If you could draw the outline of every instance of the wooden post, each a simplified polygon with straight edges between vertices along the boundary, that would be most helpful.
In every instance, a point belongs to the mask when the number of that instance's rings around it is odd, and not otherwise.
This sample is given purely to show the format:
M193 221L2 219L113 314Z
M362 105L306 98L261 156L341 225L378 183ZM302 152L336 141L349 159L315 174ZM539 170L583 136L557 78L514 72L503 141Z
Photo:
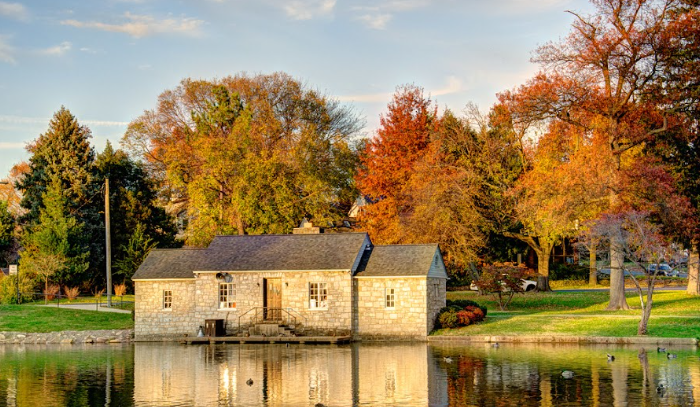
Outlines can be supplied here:
M110 224L109 180L109 178L105 178L105 223L106 255L106 273L107 295L107 306L111 308L112 304L111 300L112 294L112 285L111 262L111 247Z

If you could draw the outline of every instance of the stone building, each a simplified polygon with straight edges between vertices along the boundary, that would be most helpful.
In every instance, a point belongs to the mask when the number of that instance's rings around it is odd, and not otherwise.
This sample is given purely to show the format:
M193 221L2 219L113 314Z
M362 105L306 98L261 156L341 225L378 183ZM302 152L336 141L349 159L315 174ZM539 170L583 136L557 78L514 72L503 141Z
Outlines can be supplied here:
M345 233L327 234L307 223L290 235L263 235L217 236L206 249L157 249L152 251L132 278L135 285L135 340L160 340L185 335L194 336L207 320L223 320L223 328L228 335L264 334L271 335L296 335L351 336L355 339L425 338L432 329L436 314L445 304L447 274L438 244L374 246L366 233Z

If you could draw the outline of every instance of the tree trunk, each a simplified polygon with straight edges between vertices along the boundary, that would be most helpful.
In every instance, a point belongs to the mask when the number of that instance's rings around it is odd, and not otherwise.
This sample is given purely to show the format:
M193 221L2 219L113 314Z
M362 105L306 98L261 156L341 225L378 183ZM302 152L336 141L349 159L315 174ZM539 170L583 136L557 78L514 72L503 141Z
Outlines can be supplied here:
M651 300L648 295L647 302L642 311L642 317L638 325L637 335L647 335L648 322L650 317L652 307Z
M699 242L693 242L691 245L688 262L688 280L687 293L693 295L700 295L700 264L700 256L698 248Z
M611 262L610 267L610 300L606 310L626 310L631 309L627 303L625 295L624 262L624 256L622 248L622 243L616 238L611 238L610 247L610 258Z
M541 250L537 251L538 261L537 291L548 292L552 290L549 284L549 262L552 249L554 245L548 242L540 242Z
M589 254L589 285L594 288L597 284L597 262L596 243L592 241Z

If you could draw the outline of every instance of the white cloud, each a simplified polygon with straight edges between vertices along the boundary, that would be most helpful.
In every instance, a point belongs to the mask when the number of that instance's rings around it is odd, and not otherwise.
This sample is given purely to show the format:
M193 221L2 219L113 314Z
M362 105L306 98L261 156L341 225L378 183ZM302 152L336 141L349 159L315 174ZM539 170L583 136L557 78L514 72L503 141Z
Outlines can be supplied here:
M8 37L4 36L0 36L0 60L11 64L15 64L16 62L14 58L14 49L8 42Z
M4 115L0 115L0 123L19 124L33 124L48 125L50 118L25 117L21 116ZM93 120L79 120L77 121L82 125L113 127L124 127L128 126L128 122L111 121Z
M288 16L296 20L308 20L319 17L331 15L334 9L337 0L293 0L285 3L284 9Z
M358 17L357 19L363 22L367 26L374 29L381 30L385 29L387 24L392 18L392 14L366 14Z
M22 142L0 142L0 150L19 149L24 149L26 145L26 143Z
M100 51L92 49L88 47L82 47L79 49L82 53L83 52L90 54L96 54Z
M364 6L353 6L350 10L358 14L355 19L362 22L365 26L373 29L380 30L386 29L387 23L392 20L395 14L412 10L428 6L430 4L428 0L390 0L388 1L376 1Z
M348 102L382 103L388 103L393 97L393 92L380 92L378 93L351 95L344 95L337 97L338 100ZM430 95L431 97L451 94L459 92L463 90L463 86L462 82L459 78L452 76L448 76L446 79L447 83L444 87L430 91L429 89L426 89L426 93Z
M43 55L54 56L61 56L65 54L72 49L72 43L65 41L60 44L55 46L40 50L39 53Z
M152 16L132 14L127 12L124 16L127 21L120 24L115 24L93 21L64 20L60 24L81 28L89 28L112 32L124 33L136 38L140 38L158 34L178 34L197 37L201 35L200 27L204 23L203 20L182 17L180 18L169 18L158 20Z
M21 21L25 21L29 19L29 14L26 8L21 4L17 3L0 2L0 15L4 16Z
M456 93L462 90L462 81L458 78L450 75L447 79L447 83L445 87L432 91L431 94L433 96L438 96L451 94Z

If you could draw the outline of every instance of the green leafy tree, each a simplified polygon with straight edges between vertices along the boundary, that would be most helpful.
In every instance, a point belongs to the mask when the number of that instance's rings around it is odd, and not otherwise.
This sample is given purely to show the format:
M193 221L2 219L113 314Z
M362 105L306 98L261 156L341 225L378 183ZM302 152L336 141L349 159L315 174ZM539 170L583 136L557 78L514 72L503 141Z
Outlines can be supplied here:
M2 261L3 267L7 265L9 260L16 248L16 240L15 233L16 221L13 215L9 211L7 201L0 201L0 261Z
M21 190L23 195L20 205L28 211L21 218L22 223L31 225L39 221L40 210L44 205L43 195L47 190L51 182L56 179L60 186L65 198L66 209L79 218L85 211L85 205L90 199L94 193L92 181L94 177L93 170L94 152L89 143L91 132L87 127L81 126L68 109L63 107L55 113L49 124L48 130L26 148L31 155L29 162L29 170L17 183L17 188Z
M174 238L177 232L173 217L167 214L163 208L158 205L158 197L154 181L149 178L142 165L134 161L122 150L115 150L109 141L102 153L98 154L95 163L96 171L95 182L104 185L105 179L109 178L110 190L110 220L112 257L115 264L131 255L126 251L133 236L137 233L157 247L180 247L182 243ZM91 264L98 264L100 272L94 279L100 282L104 281L105 259L105 242L103 234L98 240L98 250L96 256L92 257ZM104 207L104 192L93 198L99 206ZM100 217L100 228L104 234L104 217Z
M156 243L145 234L145 226L138 222L126 245L121 245L120 250L122 254L115 262L114 266L114 276L121 279L124 284L128 283L133 275L150 251L156 247Z
M67 199L62 195L61 181L58 177L54 177L46 192L42 196L43 206L39 211L38 223L24 233L23 244L24 249L21 253L20 266L23 272L42 276L48 283L48 278L52 277L61 284L76 285L86 279L85 272L88 267L89 252L85 250L87 237L83 232L83 225L67 214Z

